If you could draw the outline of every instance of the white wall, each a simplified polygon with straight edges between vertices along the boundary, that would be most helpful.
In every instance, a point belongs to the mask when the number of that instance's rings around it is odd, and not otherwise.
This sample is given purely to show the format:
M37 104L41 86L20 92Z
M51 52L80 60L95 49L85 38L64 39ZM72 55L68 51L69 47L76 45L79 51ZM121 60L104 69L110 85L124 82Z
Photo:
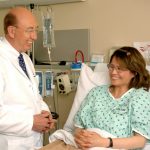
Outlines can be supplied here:
M54 22L54 26L56 30L65 29L71 29L90 28L90 39L91 53L103 53L108 54L108 51L111 47L116 46L131 45L135 41L150 41L150 0L86 0L85 2L73 3L60 4L51 6L53 9L55 18ZM0 10L0 18L2 18L6 12L6 10ZM0 28L0 35L2 32L3 28ZM0 22L0 26L2 26L2 22Z

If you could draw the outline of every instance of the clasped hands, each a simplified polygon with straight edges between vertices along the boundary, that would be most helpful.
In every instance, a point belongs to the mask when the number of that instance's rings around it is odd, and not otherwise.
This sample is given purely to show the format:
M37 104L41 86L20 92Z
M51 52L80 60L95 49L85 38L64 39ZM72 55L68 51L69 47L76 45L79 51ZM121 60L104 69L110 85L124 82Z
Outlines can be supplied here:
M48 132L49 130L54 128L55 126L56 120L52 118L52 116L50 112L46 111L43 111L39 114L37 114L33 116L33 125L32 130L36 131L37 132L42 132L40 133Z
M100 135L95 132L89 131L85 129L76 128L74 135L74 137L75 141L79 148L82 148L80 149L85 150L89 148L96 147L107 147L109 144L109 140L106 138L101 137Z

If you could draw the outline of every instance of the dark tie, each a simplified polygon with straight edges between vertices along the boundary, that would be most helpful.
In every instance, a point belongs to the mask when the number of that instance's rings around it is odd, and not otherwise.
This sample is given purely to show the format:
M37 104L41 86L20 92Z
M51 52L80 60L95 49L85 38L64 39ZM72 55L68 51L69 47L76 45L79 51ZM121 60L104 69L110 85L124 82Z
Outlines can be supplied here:
M29 78L26 67L24 59L22 54L20 54L18 58L19 62L19 64L20 66L27 76Z

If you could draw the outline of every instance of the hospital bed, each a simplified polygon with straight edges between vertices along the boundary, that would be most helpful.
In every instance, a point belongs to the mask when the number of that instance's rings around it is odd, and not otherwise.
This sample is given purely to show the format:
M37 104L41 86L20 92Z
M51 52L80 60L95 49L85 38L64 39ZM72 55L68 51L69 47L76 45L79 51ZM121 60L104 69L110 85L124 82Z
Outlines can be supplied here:
M66 122L63 129L58 130L53 133L49 138L50 143L58 139L62 140L67 144L75 145L76 147L76 143L74 141L72 134L74 128L73 123L73 118L79 108L81 103L87 94L92 88L96 86L110 83L108 71L107 66L107 64L101 63L100 63L95 66L94 70L93 70L88 66L86 64L82 64L82 68L81 70L77 88L77 90L72 107L70 113ZM143 149L144 150L150 150L150 143L147 143ZM103 131L100 133L104 135L104 137L114 137L108 133L102 133ZM110 148L100 148L96 149L99 150L110 149ZM44 146L43 148L40 150L44 150ZM92 150L92 149L93 148L89 149ZM95 148L94 150L96 150Z

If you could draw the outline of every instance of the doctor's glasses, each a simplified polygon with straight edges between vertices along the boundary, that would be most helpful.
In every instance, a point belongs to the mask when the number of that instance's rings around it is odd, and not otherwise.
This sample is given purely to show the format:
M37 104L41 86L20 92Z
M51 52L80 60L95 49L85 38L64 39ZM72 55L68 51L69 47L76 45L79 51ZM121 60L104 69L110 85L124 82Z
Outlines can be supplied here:
M34 28L33 27L29 27L25 29L21 27L17 26L13 26L16 28L24 30L25 33L27 34L31 34L36 33L36 35L39 31L39 28L38 27Z

